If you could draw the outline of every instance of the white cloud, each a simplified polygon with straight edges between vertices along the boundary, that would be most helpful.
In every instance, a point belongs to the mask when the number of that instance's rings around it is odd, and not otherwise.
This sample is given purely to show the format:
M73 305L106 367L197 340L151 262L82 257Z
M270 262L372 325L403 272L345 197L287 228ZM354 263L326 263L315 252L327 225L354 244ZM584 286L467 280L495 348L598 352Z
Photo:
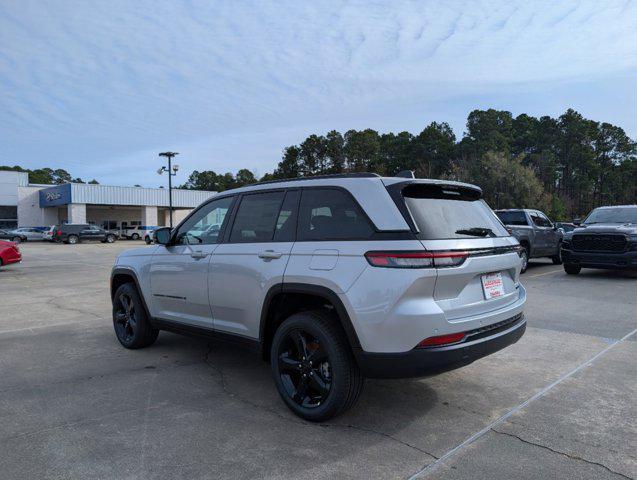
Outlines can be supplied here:
M334 127L344 129L368 125L393 130L421 127L424 122L446 118L430 118L429 113L455 112L471 96L493 97L522 84L522 90L534 89L533 85L558 85L565 82L600 81L637 72L637 2L319 2L159 2L155 1L85 2L62 0L55 2L4 2L0 7L0 139L5 147L0 163L48 164L52 159L83 176L92 176L92 171L117 179L118 170L109 175L107 162L140 160L140 177L146 169L141 159L156 149L180 147L199 156L199 160L182 158L186 168L237 168L247 165L264 171L274 166L284 145L300 141L307 133Z

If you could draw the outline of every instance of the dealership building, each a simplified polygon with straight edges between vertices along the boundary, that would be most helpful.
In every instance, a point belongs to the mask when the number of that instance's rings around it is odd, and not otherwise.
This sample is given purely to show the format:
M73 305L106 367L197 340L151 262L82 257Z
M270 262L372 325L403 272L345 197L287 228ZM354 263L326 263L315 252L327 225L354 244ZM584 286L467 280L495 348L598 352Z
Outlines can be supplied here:
M28 174L24 172L0 171L0 228L31 227L44 227L66 223L88 223L111 229L127 228L138 225L151 226L162 226L169 225L169 193L167 189L157 188L129 187L71 183L52 185L30 184L28 180ZM173 223L178 223L194 208L215 194L217 192L192 190L172 189Z

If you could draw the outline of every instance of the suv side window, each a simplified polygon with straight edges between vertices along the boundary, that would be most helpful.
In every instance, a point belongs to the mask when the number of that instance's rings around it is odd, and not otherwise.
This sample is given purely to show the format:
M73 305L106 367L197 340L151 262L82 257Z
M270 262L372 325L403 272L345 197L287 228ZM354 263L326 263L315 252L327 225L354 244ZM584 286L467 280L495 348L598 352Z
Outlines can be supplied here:
M300 197L300 191L296 190L287 192L282 206L277 219L274 241L287 242L293 242L296 238L298 204Z
M175 239L175 244L192 244L197 245L218 243L220 233L224 224L228 211L232 204L234 197L231 196L212 201L204 205L185 221L178 229Z
M273 241L276 228L279 221L280 212L285 193L284 191L279 191L244 195L237 211L229 240L232 243L246 243L269 242Z
M338 240L342 239L357 240L369 239L374 232L374 229L360 208L352 198L340 189L327 188L303 189L299 218L299 226L298 239L304 241Z

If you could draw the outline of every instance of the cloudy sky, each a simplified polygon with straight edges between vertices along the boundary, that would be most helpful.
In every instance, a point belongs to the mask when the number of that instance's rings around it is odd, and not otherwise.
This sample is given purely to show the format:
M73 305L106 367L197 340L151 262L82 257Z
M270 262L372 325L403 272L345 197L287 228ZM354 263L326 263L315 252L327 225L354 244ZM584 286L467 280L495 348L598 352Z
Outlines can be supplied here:
M0 7L0 164L64 168L86 180L95 177L102 183L155 186L166 180L155 173L160 164L157 153L167 149L179 151L180 182L193 170L235 171L246 166L261 175L275 167L285 146L301 142L308 134L371 127L382 132L407 130L416 134L431 121L447 121L461 137L468 112L476 108L497 108L519 113L558 115L571 106L588 117L621 125L632 138L637 138L637 1L541 1L285 2L139 1L1 0Z

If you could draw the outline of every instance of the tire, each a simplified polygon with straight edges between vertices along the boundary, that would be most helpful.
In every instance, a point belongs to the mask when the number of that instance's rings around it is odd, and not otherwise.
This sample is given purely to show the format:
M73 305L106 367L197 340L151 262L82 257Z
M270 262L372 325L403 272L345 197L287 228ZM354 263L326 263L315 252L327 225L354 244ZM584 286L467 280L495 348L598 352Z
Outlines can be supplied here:
M70 244L75 244L79 243L79 237L76 235L69 235L67 239L67 243Z
M12 241L13 242L17 244L20 244L22 242L22 238L18 236L17 236L13 238Z
M558 246L558 252L556 256L551 257L552 263L555 265L560 265L564 262L562 261L561 248L561 242Z
M146 236L145 239L144 238L146 244L149 245L151 244L151 240L150 237Z
M572 275L576 275L580 273L581 269L581 267L576 265L570 264L564 264L564 269L567 274Z
M136 233L134 233L131 235L131 239L134 240L139 240L140 236Z
M137 349L149 346L155 342L159 334L159 330L153 327L150 322L140 296L134 284L127 283L120 286L117 290L113 298L113 324L116 336L119 342L127 349Z
M521 274L526 272L528 268L528 265L530 257L530 250L528 246L529 245L523 245L524 249L521 254L522 263Z
M270 353L272 374L278 391L284 402L292 412L303 419L315 422L325 421L346 411L356 403L362 391L364 380L349 347L344 331L335 318L322 311L310 311L293 314L281 324L275 333ZM317 364L317 359L324 360Z
M106 236L105 241L107 243L114 243L115 241L115 236L111 234L110 234Z

